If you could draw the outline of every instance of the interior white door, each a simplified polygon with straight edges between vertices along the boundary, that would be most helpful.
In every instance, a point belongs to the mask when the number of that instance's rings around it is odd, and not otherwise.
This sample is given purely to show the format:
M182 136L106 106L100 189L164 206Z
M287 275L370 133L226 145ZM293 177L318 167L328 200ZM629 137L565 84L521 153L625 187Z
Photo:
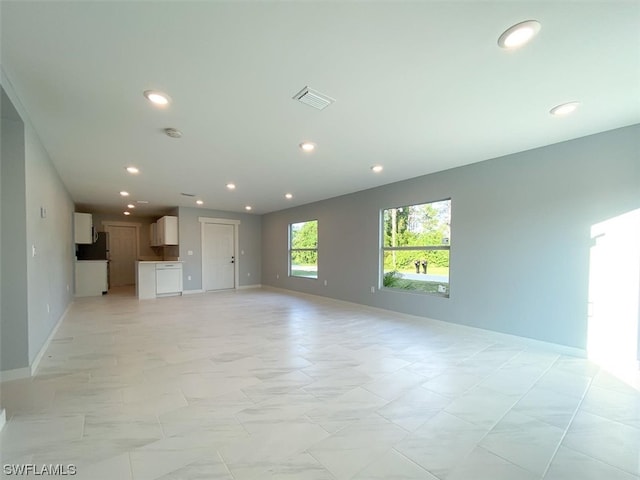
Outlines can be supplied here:
M109 245L109 273L110 287L126 286L135 284L135 262L137 258L137 234L135 226L107 226L105 229L109 235L108 239Z
M203 272L203 290L208 291L212 290L233 289L235 286L235 263L236 259L235 250L234 227L233 225L211 223L203 223L202 250Z

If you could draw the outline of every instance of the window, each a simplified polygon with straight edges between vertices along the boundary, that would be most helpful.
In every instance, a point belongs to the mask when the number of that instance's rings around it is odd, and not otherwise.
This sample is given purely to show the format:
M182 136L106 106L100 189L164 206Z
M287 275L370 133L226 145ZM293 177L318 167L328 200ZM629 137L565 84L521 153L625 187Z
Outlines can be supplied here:
M383 210L382 221L382 260L381 264L382 286L386 288L449 296L450 233L451 199L435 202L387 209Z
M317 279L318 253L317 249L318 227L318 220L314 220L304 222L289 224L289 254L290 261L289 270L290 276L297 277L312 278Z

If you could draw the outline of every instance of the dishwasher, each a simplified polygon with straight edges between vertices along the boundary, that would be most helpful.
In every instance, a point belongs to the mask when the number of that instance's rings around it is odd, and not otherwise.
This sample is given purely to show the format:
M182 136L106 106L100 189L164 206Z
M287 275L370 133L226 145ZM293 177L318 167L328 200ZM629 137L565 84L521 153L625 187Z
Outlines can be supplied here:
M156 295L177 295L182 293L182 263L158 263L156 266Z

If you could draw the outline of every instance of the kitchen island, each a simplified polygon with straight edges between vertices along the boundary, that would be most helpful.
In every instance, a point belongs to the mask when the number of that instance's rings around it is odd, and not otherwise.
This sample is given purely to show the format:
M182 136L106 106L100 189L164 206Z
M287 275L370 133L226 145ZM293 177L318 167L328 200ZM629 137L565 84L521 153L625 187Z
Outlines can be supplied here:
M136 294L139 299L151 299L159 297L181 295L183 290L182 273L182 261L138 261L136 264Z

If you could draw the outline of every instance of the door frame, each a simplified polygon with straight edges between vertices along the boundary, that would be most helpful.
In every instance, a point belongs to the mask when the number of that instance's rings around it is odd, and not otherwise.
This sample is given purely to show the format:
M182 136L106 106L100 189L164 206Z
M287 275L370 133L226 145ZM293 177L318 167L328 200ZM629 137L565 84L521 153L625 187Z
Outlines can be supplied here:
M140 249L140 233L141 223L114 221L104 220L101 222L104 231L108 233L108 227L135 227L135 248L134 271L134 284L137 284L137 279L135 273L135 267L139 257ZM111 285L111 271L108 263L108 277L109 285ZM108 260L111 261L111 248L109 242L108 244L109 256Z
M219 218L201 217L197 217L201 225L201 251L200 249L201 257L201 288L204 292L204 283L205 269L203 252L205 241L205 224L215 224L232 225L234 234L234 289L239 289L239 258L238 254L239 248L239 230L240 220Z

